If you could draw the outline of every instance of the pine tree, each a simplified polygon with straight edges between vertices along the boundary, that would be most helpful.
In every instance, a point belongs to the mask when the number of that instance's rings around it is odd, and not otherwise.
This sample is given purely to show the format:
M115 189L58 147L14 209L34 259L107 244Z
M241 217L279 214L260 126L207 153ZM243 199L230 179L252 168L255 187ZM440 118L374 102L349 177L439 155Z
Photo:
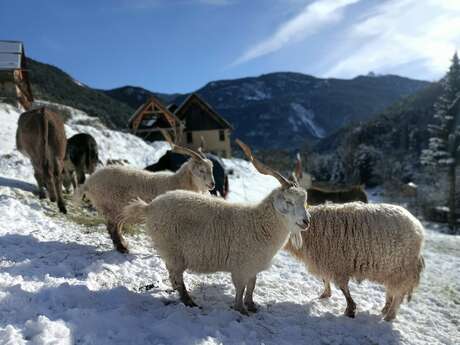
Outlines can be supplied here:
M448 204L449 208L449 226L452 232L456 232L455 200L456 198L456 167L460 160L460 74L460 65L457 53L455 53L452 60L452 63L445 77L440 81L443 88L443 93L434 106L435 111L434 118L437 124L430 124L428 128L431 135L428 148L422 152L421 160L423 164L447 169L449 188Z

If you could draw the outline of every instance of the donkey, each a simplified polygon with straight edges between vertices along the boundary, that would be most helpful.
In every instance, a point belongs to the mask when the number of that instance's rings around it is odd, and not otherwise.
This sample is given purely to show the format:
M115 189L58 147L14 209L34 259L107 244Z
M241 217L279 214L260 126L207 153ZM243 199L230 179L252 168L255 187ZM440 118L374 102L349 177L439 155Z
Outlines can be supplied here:
M316 205L323 204L327 202L338 203L346 203L350 202L359 201L366 203L368 202L367 195L362 185L357 185L355 186L348 186L331 188L329 187L321 187L313 186L308 189L308 203L311 205Z
M295 168L290 177L291 180L297 183L302 187L308 191L308 204L315 205L323 204L327 202L338 203L344 203L356 201L367 203L368 201L367 195L362 185L348 186L327 186L329 185L322 186L316 185L311 181L311 177L303 172L301 158L298 153L296 160Z
M62 174L67 143L63 121L57 113L51 111L44 107L27 111L21 114L18 120L18 126L16 136L16 146L19 151L30 158L34 171L34 175L38 185L38 193L40 199L46 198L45 187L48 192L49 198L51 202L57 201L59 209L63 214L67 213L65 204L62 194Z

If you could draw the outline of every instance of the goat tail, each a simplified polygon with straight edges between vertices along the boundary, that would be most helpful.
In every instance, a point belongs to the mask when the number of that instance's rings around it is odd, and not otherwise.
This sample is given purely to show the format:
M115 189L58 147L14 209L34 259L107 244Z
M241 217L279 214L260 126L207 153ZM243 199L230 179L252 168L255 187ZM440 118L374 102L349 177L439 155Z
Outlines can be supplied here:
M135 224L144 223L146 216L146 209L150 205L140 198L136 198L131 201L128 205L124 207L121 215L117 223L122 224L128 223L131 224Z
M414 285L408 293L407 296L407 302L410 302L412 297L412 293L414 289L418 286L421 276L422 273L425 267L425 263L424 258L423 256L420 256L417 263L415 279Z

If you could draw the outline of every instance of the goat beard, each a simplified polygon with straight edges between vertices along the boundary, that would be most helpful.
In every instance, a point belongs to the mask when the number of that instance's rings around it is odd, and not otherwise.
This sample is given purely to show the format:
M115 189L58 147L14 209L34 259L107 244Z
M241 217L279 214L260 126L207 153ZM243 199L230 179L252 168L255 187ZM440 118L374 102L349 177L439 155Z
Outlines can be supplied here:
M290 240L292 245L297 249L301 249L303 242L301 232L290 233Z

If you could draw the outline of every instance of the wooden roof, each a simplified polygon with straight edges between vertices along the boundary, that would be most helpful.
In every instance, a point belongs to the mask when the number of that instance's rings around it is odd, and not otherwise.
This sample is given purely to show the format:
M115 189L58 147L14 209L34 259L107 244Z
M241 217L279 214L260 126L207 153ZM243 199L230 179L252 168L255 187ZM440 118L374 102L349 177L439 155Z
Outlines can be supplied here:
M129 128L136 130L138 129L144 117L148 115L155 115L159 117L164 119L165 121L161 127L168 127L179 126L181 122L176 115L171 112L155 97L151 96L148 100L137 109L131 117L128 124Z
M23 44L17 41L0 41L0 70L9 70L22 69L23 52L24 54Z
M211 106L195 93L193 93L187 97L187 98L175 112L175 114L180 120L184 120L187 116L187 111L190 106L194 104L198 104L208 115L218 123L225 129L233 129L233 126L225 119L216 112Z
M32 105L33 101L33 97L29 79L28 77L28 73L24 46L22 42L16 41L4 41L0 40L0 82L13 82L19 90L17 96L18 100L25 109L29 109Z

